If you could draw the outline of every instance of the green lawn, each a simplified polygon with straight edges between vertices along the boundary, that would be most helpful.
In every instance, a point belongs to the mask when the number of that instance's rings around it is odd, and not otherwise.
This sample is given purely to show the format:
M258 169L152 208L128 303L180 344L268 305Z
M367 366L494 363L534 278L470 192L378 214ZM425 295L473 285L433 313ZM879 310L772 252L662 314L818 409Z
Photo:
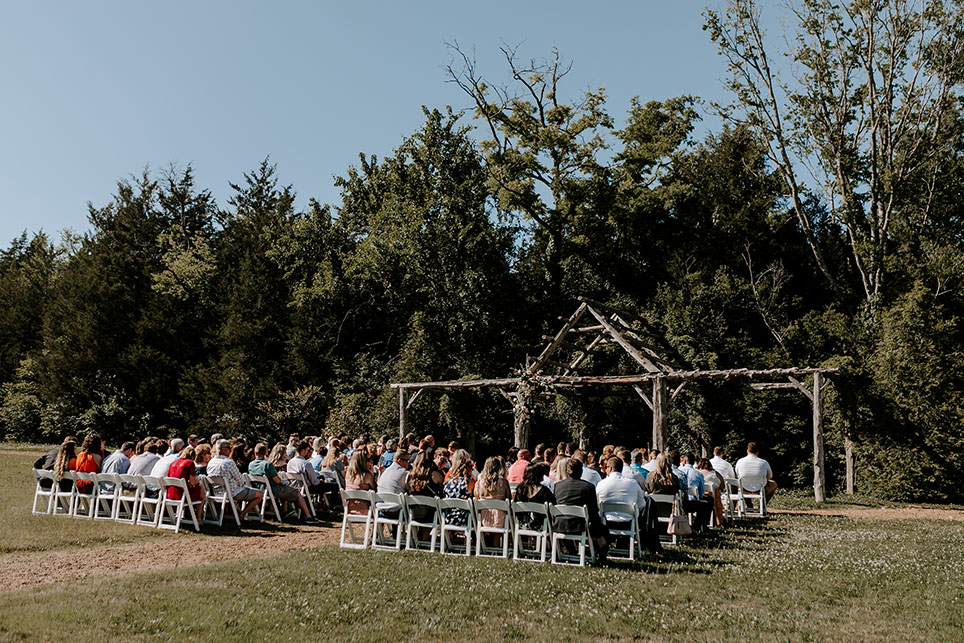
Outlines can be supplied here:
M465 559L429 554L359 552L327 547L177 569L89 579L0 592L0 640L67 640L88 639L163 640L193 638L204 640L375 639L588 639L775 640L879 639L902 640L960 640L964 634L964 522L890 520L785 514L715 534L641 564L582 569L487 559ZM115 529L109 524L84 524L90 530L80 539L71 534L81 521L37 518L51 527L33 548L76 547ZM6 513L14 499L8 477L1 480ZM149 531L116 526L131 538L159 537ZM2 456L4 477L9 475L12 456ZM30 493L17 495L16 503L28 501ZM4 512L0 529L9 530Z

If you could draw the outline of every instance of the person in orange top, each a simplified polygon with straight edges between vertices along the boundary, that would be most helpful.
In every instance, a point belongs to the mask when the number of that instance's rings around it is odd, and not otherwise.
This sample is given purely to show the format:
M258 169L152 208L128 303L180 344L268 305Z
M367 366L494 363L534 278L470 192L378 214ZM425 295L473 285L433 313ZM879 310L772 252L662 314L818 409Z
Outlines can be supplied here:
M531 453L526 449L520 449L517 455L517 460L508 468L507 477L508 482L517 484L521 483L524 477L524 472L531 463Z
M86 436L82 447L82 451L78 455L76 461L75 471L87 473L99 473L102 461L102 442L100 436L94 432ZM93 489L93 483L81 480L77 482L77 489L80 493L87 494L91 493Z

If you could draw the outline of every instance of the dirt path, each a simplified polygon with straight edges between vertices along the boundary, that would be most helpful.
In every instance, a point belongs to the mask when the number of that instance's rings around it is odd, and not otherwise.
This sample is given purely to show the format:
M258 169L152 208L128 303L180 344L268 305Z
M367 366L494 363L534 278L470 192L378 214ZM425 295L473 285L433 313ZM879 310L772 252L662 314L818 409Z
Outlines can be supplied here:
M957 509L951 509L915 506L895 507L869 508L852 506L848 507L816 509L793 510L767 509L773 514L839 516L861 518L891 520L907 520L926 519L960 521L964 521L964 511Z
M255 527L238 536L208 536L162 539L152 539L147 541L120 545L107 545L76 549L0 556L0 591L16 590L41 584L92 576L120 575L133 570L143 571L145 561L150 561L149 569L163 569L184 566L196 566L234 558L330 545L338 542L340 530L332 527L310 527L298 526L285 531L261 532ZM76 564L81 555L84 560L83 566Z

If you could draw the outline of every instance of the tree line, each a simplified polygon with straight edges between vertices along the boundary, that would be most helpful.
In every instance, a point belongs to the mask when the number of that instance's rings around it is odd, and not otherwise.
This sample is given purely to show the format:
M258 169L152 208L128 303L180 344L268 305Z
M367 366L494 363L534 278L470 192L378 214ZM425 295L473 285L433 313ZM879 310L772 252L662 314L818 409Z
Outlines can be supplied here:
M964 23L957 9L906 2L796 3L792 83L779 79L755 2L734 0L720 13L708 13L706 28L730 64L732 99L720 130L693 140L701 103L692 96L629 103L622 128L616 128L602 89L564 100L570 71L557 52L532 62L505 48L508 81L494 86L456 46L449 77L474 105L474 120L435 108L387 159L363 155L337 181L341 204L295 207L295 188L281 183L270 160L242 176L223 207L196 180L191 166L121 180L109 204L89 208L90 232L53 239L43 233L18 236L0 255L0 436L8 440L56 441L68 434L96 430L110 442L148 434L221 433L271 439L292 432L390 434L397 430L398 406L389 382L504 376L519 369L583 296L633 312L659 333L668 356L687 368L833 366L843 370L828 392L828 481L841 486L846 455L857 462L857 488L895 499L960 500L964 467L964 335L960 326L964 256L959 204L964 187L960 93L964 74L958 37ZM749 391L739 383L706 383L685 388L670 412L671 441L684 448L723 444L735 455L748 439L760 442L784 486L809 485L811 453L808 404L798 395ZM650 414L639 400L607 391L540 400L533 438L640 445L649 438ZM424 395L409 410L415 432L460 441L481 452L503 451L512 441L512 408L491 390ZM603 352L592 366L608 373L629 366Z

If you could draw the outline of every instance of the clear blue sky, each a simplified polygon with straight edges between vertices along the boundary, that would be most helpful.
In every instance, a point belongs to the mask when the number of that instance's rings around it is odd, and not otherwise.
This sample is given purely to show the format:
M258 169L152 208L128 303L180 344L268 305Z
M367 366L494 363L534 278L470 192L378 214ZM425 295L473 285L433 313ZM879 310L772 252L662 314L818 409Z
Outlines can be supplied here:
M337 205L339 201L331 176L343 174L362 152L385 156L424 121L420 106L468 108L468 98L445 78L444 67L451 57L445 40L475 50L481 72L498 82L507 78L498 46L518 43L523 57L546 57L554 44L573 65L567 88L571 96L590 88L606 88L610 113L620 121L635 94L645 101L687 93L720 100L724 65L702 28L703 0L640 0L590 4L579 2L374 2L132 1L44 2L5 0L0 4L0 124L0 248L23 231L88 230L86 202L101 206L109 201L118 179L152 168L193 164L200 186L211 190L222 207L230 193L228 181L237 182L269 154L283 183L294 185L302 207L310 196Z

